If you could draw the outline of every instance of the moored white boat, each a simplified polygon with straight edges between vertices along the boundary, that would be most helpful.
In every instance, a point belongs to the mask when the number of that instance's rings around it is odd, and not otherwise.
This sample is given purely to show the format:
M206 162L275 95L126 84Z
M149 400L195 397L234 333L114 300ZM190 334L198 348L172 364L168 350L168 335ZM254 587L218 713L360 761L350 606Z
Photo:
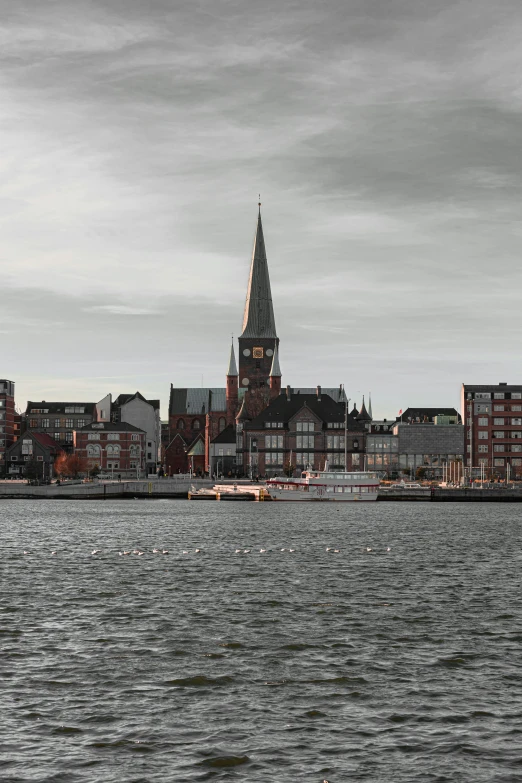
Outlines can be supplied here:
M266 487L272 500L293 502L300 501L330 501L335 502L376 501L379 487L379 480L377 474L373 472L339 472L326 470L322 471L307 470L302 473L300 478L295 478L283 476L271 478L266 481Z

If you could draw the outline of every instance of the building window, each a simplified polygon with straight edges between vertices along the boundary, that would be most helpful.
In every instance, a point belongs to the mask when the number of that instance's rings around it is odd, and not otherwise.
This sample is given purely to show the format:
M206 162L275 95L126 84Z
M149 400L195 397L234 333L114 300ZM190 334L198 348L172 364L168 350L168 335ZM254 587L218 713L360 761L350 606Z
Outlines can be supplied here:
M344 448L345 444L345 435L338 436L340 435L327 435L327 449L333 449ZM375 448L383 444L377 444L375 441Z
M315 430L314 421L298 421L296 425L296 430L299 432L314 432Z
M493 411L503 411L505 410L505 406L503 405L494 405L493 409L495 410Z
M517 439L522 438L522 431L511 431L509 434L510 438Z
M491 393L476 393L475 395L475 399L491 399Z
M280 422L268 421L264 423L265 428L283 428L283 422Z
M494 452L503 452L506 450L504 445L502 444L495 444L493 448Z
M100 433L98 432L90 432L87 434L88 440L100 440Z
M225 429L226 425L226 419L223 417L222 416L219 420L218 425L219 432L221 432Z
M48 419L42 419L41 422L41 427L44 428L49 428L50 424L50 420Z
M22 454L25 455L32 455L33 453L33 441L30 439L24 439L22 442Z
M296 449L307 448L314 448L315 436L311 435L296 435Z
M61 439L61 433L59 432L55 432L54 435L54 439L59 442Z
M494 461L494 466L499 467L504 466L504 458L495 458Z
M489 439L488 438L488 432L486 431L479 431L478 434L478 439L485 440Z
M478 413L489 413L490 411L490 405L484 404L477 404L475 407L475 412Z
M510 423L514 426L521 426L522 424L522 418L512 418Z
M38 426L38 420L36 419L30 419L29 422L29 427L32 428L37 428Z
M520 458L513 458L511 462L512 466L517 466L517 467L522 465L522 459Z
M482 457L478 459L479 466L480 465L488 466L488 458L487 458Z
M494 430L493 435L495 438L504 438L505 436L505 432L503 431L495 431Z
M114 432L110 432L108 433L107 434L107 440L115 441L120 440L120 433Z
M498 393L494 393L493 398L496 400L500 400L505 398L505 394L504 393L496 392Z
M131 434L131 440L134 441L139 441L140 437L139 434L133 434L135 433Z
M195 430L199 430L200 428L200 421L198 420L194 420L192 424L192 428Z
M494 418L493 424L503 426L505 422L504 423L504 418Z
M274 452L265 454L265 465L275 465L282 466L284 457L283 452Z
M92 458L99 457L100 455L100 446L95 444L88 444L87 447L86 451L87 453L87 457Z
M65 441L69 443L73 441L73 433L71 432L66 432L65 435Z
M65 423L65 427L68 428L72 429L74 427L74 423L73 419L66 419Z
M478 446L478 452L481 453L487 453L488 451L488 445L486 444L484 445L482 444Z
M522 399L522 393L518 392L513 392L511 395L511 399L518 399L516 400Z
M510 451L513 452L522 452L522 445L520 444L513 444L512 446L511 444Z
M78 419L77 422L77 428L79 429L83 428L86 424L87 423L85 419Z
M185 427L185 423L183 419L179 419L177 423L177 429L184 429Z
M283 435L269 435L265 437L265 449L274 449L279 448L279 449L283 448Z
M481 426L488 426L488 423L489 421L487 417L480 417L478 420L478 425ZM471 424L471 420L469 420L468 423Z

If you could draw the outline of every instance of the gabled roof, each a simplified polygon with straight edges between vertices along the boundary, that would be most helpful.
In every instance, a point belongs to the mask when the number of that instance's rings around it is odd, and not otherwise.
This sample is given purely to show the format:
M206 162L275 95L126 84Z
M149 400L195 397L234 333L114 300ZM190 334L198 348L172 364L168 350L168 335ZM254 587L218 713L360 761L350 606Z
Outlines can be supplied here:
M291 394L289 401L287 398L286 391L276 398L254 419L245 425L247 429L256 429L264 427L265 422L280 422L287 423L305 406L320 420L324 422L344 422L345 414L344 405L336 402L328 395L322 392L320 401L316 394Z
M136 398L141 400L149 404L155 409L159 409L160 405L160 400L149 400L144 397L138 390L135 394L121 394L115 399L113 403L113 407L120 407L126 404L132 400Z
M226 388L175 388L171 386L169 409L170 415L177 415L177 414L193 416L205 414L211 411L226 411Z
M187 452L187 456L200 456L205 454L205 447L203 439L199 435L198 438L194 441L190 447Z
M215 443L227 443L225 444L235 443L236 439L236 434L235 429L232 425L228 425L210 442Z
M28 435L32 435L33 438L40 443L43 447L51 449L61 449L60 444L56 441L51 436L46 433L36 432L27 431L22 437L22 439Z
M244 314L243 324L241 337L260 338L277 338L266 252L261 219L260 207L258 218L251 265Z

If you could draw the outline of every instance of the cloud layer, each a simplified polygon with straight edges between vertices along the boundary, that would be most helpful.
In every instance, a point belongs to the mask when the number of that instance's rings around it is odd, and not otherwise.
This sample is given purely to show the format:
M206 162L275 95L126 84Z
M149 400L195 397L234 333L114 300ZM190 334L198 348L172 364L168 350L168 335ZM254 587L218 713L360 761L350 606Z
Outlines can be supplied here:
M190 2L119 0L6 4L0 16L2 187L0 191L1 262L5 306L0 311L1 376L15 379L20 407L29 398L93 398L137 389L166 403L170 385L222 385L231 333L240 330L258 193L261 197L284 380L294 385L345 384L353 397L372 389L375 413L389 416L408 405L457 404L460 382L516 382L520 293L522 165L519 153L522 100L520 81L522 14L518 1L366 0L241 3L236 0L194 0Z

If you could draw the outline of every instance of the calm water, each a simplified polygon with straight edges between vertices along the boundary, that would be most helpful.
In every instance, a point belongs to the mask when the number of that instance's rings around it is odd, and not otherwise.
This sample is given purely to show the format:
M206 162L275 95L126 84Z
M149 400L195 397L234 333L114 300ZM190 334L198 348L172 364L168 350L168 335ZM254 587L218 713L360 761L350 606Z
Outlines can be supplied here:
M1 649L0 780L7 782L238 781L267 782L422 781L520 781L522 777L522 571L521 506L506 504L381 504L330 506L169 502L65 502L4 501L0 502L1 546L0 643ZM119 550L143 548L145 555L118 556ZM168 548L169 555L152 554L153 547ZM235 548L252 548L250 554L235 554ZM339 554L325 552L327 546L341 549Z

